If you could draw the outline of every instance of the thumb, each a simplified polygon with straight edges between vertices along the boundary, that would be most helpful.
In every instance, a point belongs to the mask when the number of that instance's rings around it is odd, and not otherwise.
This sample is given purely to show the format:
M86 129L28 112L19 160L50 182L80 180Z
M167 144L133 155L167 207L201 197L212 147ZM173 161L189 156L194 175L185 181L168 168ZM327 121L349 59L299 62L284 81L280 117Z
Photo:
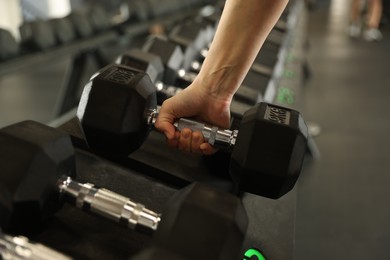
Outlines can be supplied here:
M168 140L174 140L176 137L175 133L176 131L174 125L173 127L173 123L175 119L173 116L168 113L167 113L162 110L160 110L159 114L156 121L155 126L156 129L161 132L166 136Z

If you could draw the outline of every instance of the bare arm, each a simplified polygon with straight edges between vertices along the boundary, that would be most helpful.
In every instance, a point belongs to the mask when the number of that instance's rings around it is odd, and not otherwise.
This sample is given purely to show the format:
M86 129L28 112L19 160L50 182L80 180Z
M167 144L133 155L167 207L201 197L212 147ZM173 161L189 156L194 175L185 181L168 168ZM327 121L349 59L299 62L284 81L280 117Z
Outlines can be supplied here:
M279 18L287 3L287 0L227 0L216 35L206 59L199 74L198 79L204 87L218 98L230 101L233 95L240 85L269 33Z
M200 72L192 84L178 95L164 102L155 126L167 136L169 144L183 150L210 154L213 150L209 144L203 142L203 138L199 132L192 133L187 129L177 134L172 124L178 117L193 117L223 127L228 127L230 119L230 103L234 94L238 89L266 38L284 10L288 0L227 0L215 37Z

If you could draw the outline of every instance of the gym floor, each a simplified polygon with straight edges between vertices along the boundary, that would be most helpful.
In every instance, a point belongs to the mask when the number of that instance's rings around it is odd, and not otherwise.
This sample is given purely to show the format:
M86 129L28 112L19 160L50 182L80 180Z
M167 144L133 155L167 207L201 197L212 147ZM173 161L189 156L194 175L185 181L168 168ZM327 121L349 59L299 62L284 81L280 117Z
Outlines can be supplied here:
M381 42L368 43L360 39L352 40L345 34L348 23L349 1L335 0L322 4L310 12L308 25L310 49L307 58L313 74L305 87L302 112L307 120L318 123L323 131L315 139L322 156L317 160L309 160L298 186L295 259L388 259L390 254L389 244L390 240L390 209L386 202L390 195L390 172L388 148L390 144L390 124L387 113L387 99L390 95L390 78L387 63L390 59L390 27L383 28L384 38ZM29 118L46 124L55 118L57 107L64 88L59 84L65 75L69 60L64 59L48 64L0 77L0 127ZM89 76L97 69L91 66Z
M359 39L354 40L347 37L346 30L349 20L349 1L339 0L324 6L320 6L311 12L308 26L310 47L308 58L313 74L304 91L304 117L321 125L322 133L315 139L321 153L321 158L310 163L300 181L298 188L295 259L389 259L390 255L390 208L387 203L390 196L390 156L388 152L390 145L390 122L388 112L388 99L390 95L390 81L388 63L390 56L390 27L383 28L384 38L381 42L369 43Z

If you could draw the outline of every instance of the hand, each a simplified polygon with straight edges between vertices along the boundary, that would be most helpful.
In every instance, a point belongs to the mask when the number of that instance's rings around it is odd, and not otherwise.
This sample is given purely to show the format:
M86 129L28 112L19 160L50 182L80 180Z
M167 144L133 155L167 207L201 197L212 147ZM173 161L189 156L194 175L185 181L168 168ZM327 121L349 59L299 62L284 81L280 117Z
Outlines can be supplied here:
M192 132L190 129L186 128L179 132L174 128L173 124L176 119L186 117L198 120L224 128L228 128L230 123L230 99L224 100L217 97L208 91L207 89L197 85L195 80L190 86L175 96L165 101L160 110L155 126L158 130L164 133L167 138L168 145L187 152L200 153L207 155L213 154L216 150L208 143L205 141L201 132Z

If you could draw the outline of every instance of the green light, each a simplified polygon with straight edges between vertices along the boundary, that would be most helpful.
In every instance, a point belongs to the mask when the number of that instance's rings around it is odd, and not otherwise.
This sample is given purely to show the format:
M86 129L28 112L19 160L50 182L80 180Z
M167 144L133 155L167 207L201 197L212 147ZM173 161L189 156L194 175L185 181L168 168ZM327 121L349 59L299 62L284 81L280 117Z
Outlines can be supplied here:
M284 76L288 78L294 78L296 75L294 71L289 70L285 70L284 72Z
M280 87L277 96L277 101L282 104L287 104L289 105L294 104L295 100L295 96L294 91L291 90L285 87Z
M251 248L247 250L244 255L244 260L250 259L251 257L256 256L258 260L266 260L266 259L259 250L252 248Z
M295 55L290 53L289 55L288 53L287 59L290 63L291 62L295 60L296 59Z

